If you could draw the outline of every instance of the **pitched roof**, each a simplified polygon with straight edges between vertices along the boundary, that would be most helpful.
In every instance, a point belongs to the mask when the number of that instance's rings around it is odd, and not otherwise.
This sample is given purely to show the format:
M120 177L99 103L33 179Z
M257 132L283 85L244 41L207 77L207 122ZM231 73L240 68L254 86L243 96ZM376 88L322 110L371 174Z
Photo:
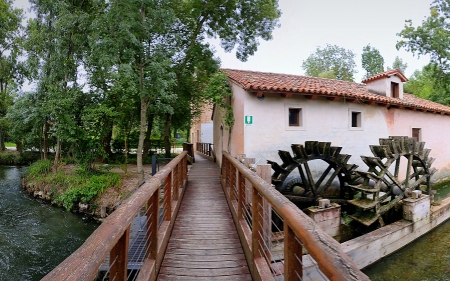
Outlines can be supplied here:
M226 69L220 69L228 76L230 80L249 92L263 92L278 93L286 96L293 95L302 95L312 99L321 96L334 101L344 99L349 102L356 102L395 108L399 108L450 115L450 108L441 104L422 99L410 94L404 94L403 99L395 98L369 93L366 88L366 84L323 78L276 73Z
M366 83L370 82L395 75L399 77L402 82L407 82L408 80L404 75L399 69L394 69L379 73L373 76L369 77L362 81L362 82L368 84Z

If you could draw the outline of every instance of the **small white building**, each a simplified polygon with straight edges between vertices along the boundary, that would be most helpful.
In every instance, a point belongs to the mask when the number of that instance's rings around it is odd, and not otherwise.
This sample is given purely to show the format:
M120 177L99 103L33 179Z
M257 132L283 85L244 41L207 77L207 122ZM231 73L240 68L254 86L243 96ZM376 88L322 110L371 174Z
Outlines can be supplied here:
M265 164L267 159L279 162L278 150L290 150L291 144L302 144L306 141L331 142L333 146L342 146L342 153L353 155L348 162L359 166L362 171L367 169L360 156L372 156L369 145L379 145L379 138L386 138L390 136L408 136L426 142L425 147L432 149L430 156L436 158L432 166L438 169L434 179L450 176L450 145L446 145L450 137L450 107L419 98L403 92L403 83L408 79L397 69L383 72L358 83L329 79L294 75L227 69L221 70L228 75L233 95L230 101L236 121L230 131L226 128L221 117L221 110L216 107L213 113L214 133L214 144L217 161L221 163L221 150L229 151L232 155L243 154Z

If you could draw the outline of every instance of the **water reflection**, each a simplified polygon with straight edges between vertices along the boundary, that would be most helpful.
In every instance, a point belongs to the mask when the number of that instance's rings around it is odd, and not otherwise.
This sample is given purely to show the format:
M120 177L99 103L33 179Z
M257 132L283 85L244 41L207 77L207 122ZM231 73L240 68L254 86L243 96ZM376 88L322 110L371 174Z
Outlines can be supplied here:
M0 167L0 280L39 280L81 245L84 241L96 228L97 224L93 222L83 221L80 216L66 212L62 209L53 207L29 197L20 187L20 177L23 172L24 168L10 167Z
M435 281L440 280L450 280L450 219L429 233L391 255L362 271L373 281L392 281L396 280L421 281L431 280Z

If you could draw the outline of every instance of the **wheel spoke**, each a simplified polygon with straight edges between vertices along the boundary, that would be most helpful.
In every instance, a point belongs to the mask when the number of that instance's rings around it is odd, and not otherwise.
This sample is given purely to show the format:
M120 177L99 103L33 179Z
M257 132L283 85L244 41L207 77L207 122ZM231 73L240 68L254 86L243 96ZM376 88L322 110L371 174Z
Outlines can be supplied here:
M319 179L316 184L317 189L320 189L320 187L322 183L322 182L329 173L332 168L332 165L329 165L325 171L323 173Z
M400 157L396 159L395 169L394 176L396 178L397 178L399 173L400 159L402 157Z
M317 195L316 190L315 184L309 166L307 162L305 162L304 165L306 172L308 177L309 183L310 188L313 193L314 197L315 196Z
M340 171L341 167L337 167L336 169L327 181L322 187L323 188L319 188L317 192L319 194L321 194L327 190L331 185L333 181Z
M303 185L305 189L308 188L309 184L306 178L301 164L299 164L298 169Z
M407 166L406 177L404 183L405 189L409 187L409 184L411 168L413 160L413 155L411 154L410 156L409 154Z

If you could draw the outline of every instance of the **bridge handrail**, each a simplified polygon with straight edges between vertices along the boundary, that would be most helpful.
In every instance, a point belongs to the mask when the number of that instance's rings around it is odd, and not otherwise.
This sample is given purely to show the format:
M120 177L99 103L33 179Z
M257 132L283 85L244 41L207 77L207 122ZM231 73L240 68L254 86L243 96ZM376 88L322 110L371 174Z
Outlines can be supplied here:
M214 156L213 155L213 147L212 149L213 144L211 143L207 143L197 142L196 146L196 150L201 153L210 157Z
M331 280L369 280L367 276L361 272L352 260L342 250L339 243L318 227L315 222L278 191L254 172L233 157L227 152L223 150L222 165L222 184L240 235L242 240L247 241L247 248L244 241L244 251L254 278L266 280L267 276L271 271L266 261L262 262L256 258L262 255L256 251L265 251L261 248L257 249L261 243L255 240L261 239L261 225L266 222L254 221L256 216L252 216L250 224L259 227L257 231L243 229L242 225L248 225L249 223L244 217L242 209L246 206L242 199L246 196L242 180L250 182L252 189L250 193L252 198L251 211L258 213L264 213L263 207L264 203L257 198L260 196L265 199L284 221L285 246L284 251L284 280L294 280L293 266L302 266L295 260L302 256L301 246L296 248L295 239L299 240L318 264L319 269ZM291 252L294 249L300 252L295 259L296 254ZM288 233L293 233L294 237L288 237ZM254 201L259 201L257 205Z
M123 252L127 257L130 226L133 220L143 206L150 203L157 207L149 207L146 213L149 217L154 214L153 226L149 225L148 228L153 227L157 228L159 215L159 192L161 185L169 186L168 192L164 196L170 200L168 206L163 206L170 211L164 214L163 222L160 227L150 234L154 241L148 242L158 242L151 245L150 250L140 270L150 277L145 280L154 280L165 251L173 222L181 200L178 199L187 183L187 152L183 151L154 176L150 178L133 194L127 199L109 216L103 222L87 239L79 248L41 280L93 280L106 257L111 253ZM115 280L126 280L127 261L126 259L124 268L119 268L120 274ZM144 264L151 265L143 270Z

